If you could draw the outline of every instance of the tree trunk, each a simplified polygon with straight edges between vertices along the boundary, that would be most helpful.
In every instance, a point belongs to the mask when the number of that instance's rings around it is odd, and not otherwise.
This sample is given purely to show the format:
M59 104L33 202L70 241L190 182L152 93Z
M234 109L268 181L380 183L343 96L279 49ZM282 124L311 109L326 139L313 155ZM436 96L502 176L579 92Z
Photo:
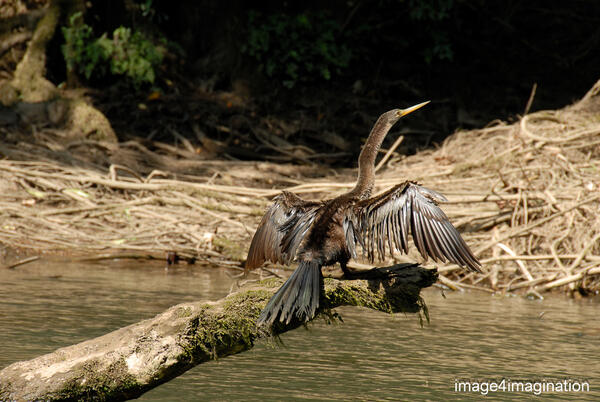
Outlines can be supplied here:
M149 390L183 373L196 365L213 359L238 353L252 348L256 340L285 332L302 325L298 322L285 325L279 322L271 331L256 327L255 322L266 303L282 283L277 280L264 280L259 284L247 287L216 302L185 303L173 307L155 317L78 344L59 349L49 354L27 361L15 363L0 371L0 400L124 400L137 397ZM427 315L426 307L420 295L420 290L433 284L437 278L436 270L427 270L412 264L401 264L390 268L379 270L368 280L345 280L325 279L321 313L342 305L360 306L386 312L412 312Z
M39 18L30 39L25 54L16 67L11 81L0 84L0 111L4 105L12 112L13 120L18 120L26 125L33 124L50 124L56 126L63 126L68 132L71 139L88 139L102 141L116 142L117 138L108 120L101 112L81 99L66 96L51 82L45 78L46 68L46 47L54 35L62 15L69 15L74 12L84 10L85 6L82 0L51 0L49 5L46 9L33 11L31 18L20 18L25 22ZM39 13L44 13L40 19Z

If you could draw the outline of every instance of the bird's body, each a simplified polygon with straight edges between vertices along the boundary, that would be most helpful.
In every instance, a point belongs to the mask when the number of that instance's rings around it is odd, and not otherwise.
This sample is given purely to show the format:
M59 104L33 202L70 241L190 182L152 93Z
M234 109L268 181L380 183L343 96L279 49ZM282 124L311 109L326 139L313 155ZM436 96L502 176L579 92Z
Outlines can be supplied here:
M383 139L393 124L401 117L423 106L428 102L404 110L396 109L383 114L375 124L359 157L359 177L354 189L333 199L320 202L307 201L290 192L284 192L275 198L273 204L266 212L253 238L245 267L251 269L261 266L266 260L287 264L295 260L300 265L271 299L261 314L259 323L271 324L279 317L280 321L289 322L295 317L302 322L313 318L318 307L322 284L321 267L339 263L345 274L350 274L346 266L350 258L356 258L358 245L371 262L376 253L381 260L385 258L386 247L391 254L395 250L408 252L408 233L411 233L416 247L425 258L431 257L435 260L450 261L473 270L479 271L479 263L437 203L446 200L441 194L408 181L394 187L381 195L370 198L374 183L374 164L376 155Z

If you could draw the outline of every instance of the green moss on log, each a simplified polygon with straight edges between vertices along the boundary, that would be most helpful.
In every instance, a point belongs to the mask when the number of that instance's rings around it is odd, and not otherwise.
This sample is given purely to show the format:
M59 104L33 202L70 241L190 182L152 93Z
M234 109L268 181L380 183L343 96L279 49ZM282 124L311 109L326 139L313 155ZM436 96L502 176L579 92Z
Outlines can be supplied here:
M95 360L85 363L81 369L84 374L78 379L73 379L62 385L61 390L46 396L45 400L69 400L73 398L73 395L78 395L81 400L98 401L105 401L109 400L120 399L129 394L133 397L136 394L131 391L138 390L140 386L134 377L129 372L126 363L122 358L115 363L104 369L99 361Z

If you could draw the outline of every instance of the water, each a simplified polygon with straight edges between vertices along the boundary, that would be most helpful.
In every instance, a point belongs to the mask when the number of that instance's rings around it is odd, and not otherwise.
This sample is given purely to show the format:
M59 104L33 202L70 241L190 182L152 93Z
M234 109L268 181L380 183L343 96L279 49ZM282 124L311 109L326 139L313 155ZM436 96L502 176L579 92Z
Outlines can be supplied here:
M196 269L181 265L165 273L165 262L129 263L107 262L100 264L89 264L61 262L31 263L12 270L0 269L0 368L15 361L29 359L41 354L50 352L60 347L88 339L153 316L175 304L199 300L216 300L227 294L233 282L223 269Z
M588 380L591 393L547 394L554 399L597 400L600 396L600 323L597 319L598 303L592 299L576 301L557 296L541 301L476 293L446 293L445 299L437 288L423 292L430 310L431 323L421 327L415 315L390 315L352 307L339 309L344 319L344 324L328 325L321 320L311 325L309 330L300 329L281 335L284 346L262 341L251 351L197 366L180 377L145 394L139 399L149 401L214 400L333 400L474 399L482 396L475 392L468 394L455 392L456 380L507 382ZM227 294L234 280L222 269L181 266L166 272L163 264L133 263L96 265L68 264L31 264L12 270L0 270L0 367L96 336L154 315L177 303L196 300L215 300ZM489 392L488 399L533 398L533 393L523 392L511 393Z

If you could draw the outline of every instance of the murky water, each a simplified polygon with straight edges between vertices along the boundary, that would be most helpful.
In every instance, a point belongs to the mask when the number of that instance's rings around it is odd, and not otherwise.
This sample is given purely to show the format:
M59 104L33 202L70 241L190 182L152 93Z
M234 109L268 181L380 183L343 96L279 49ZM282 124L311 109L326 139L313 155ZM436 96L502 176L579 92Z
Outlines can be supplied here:
M309 330L299 329L283 335L284 346L262 342L250 351L198 366L182 376L143 395L140 399L150 401L212 400L351 400L476 399L481 393L456 393L457 380L489 381L519 388L518 382L562 382L566 379L588 381L590 393L551 393L547 396L557 399L599 400L600 396L600 325L597 300L576 301L558 297L538 301L476 293L446 293L445 299L437 288L424 292L432 322L421 328L415 315L390 315L357 308L340 308L345 323L332 325L319 321L311 325ZM154 315L175 304L188 301L217 299L227 294L233 281L224 270L182 266L165 273L163 264L133 263L107 263L100 265L41 263L0 271L0 367L96 336ZM533 392L489 392L488 398L499 400L535 397Z

